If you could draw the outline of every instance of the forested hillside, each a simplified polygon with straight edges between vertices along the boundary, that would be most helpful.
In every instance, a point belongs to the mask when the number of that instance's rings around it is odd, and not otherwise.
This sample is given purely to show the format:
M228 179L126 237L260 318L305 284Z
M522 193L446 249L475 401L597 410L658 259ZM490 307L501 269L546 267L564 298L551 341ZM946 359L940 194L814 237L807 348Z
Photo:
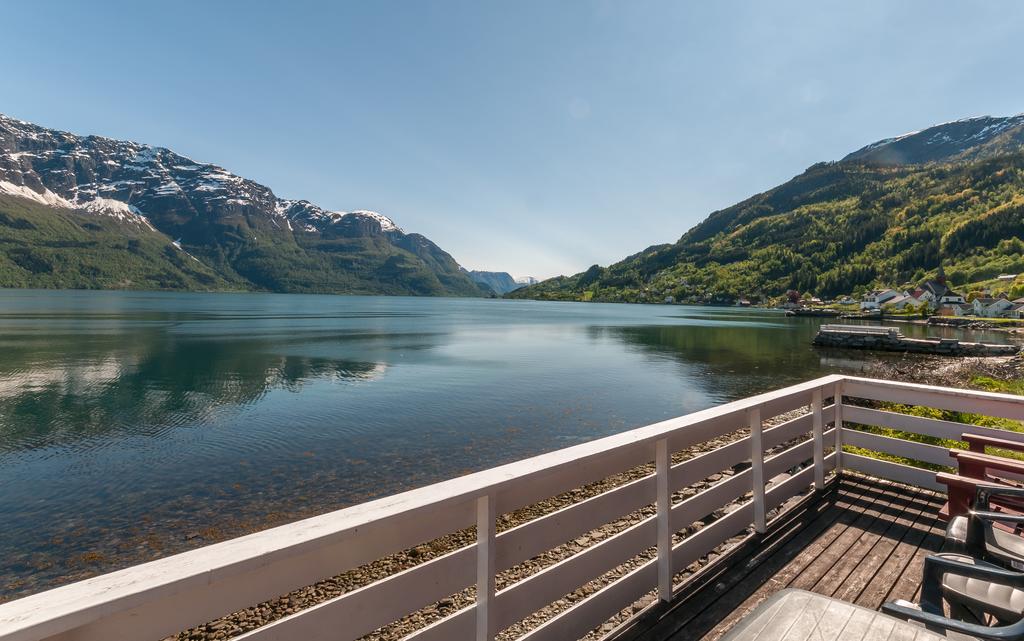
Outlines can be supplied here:
M102 289L128 288L137 289L187 289L191 290L242 289L242 283L228 281L178 247L165 235L144 224L128 224L108 216L96 216L65 209L55 209L26 199L0 194L0 287Z
M956 125L957 133L964 129L962 121L874 144L839 162L819 163L782 185L709 216L674 243L652 247L608 267L594 266L580 274L552 279L508 295L512 297L570 300L661 301L667 298L726 303L741 297L756 299L778 296L789 289L829 296L855 292L877 284L895 285L919 280L936 271L941 261L953 285L989 279L1002 272L1024 272L1024 150L1021 146L1022 118L1016 117L1003 127L994 127L989 119L962 133L960 144L949 144L950 135L935 130ZM910 157L909 148L929 162L909 164L893 163L893 157ZM923 155L929 140L941 141L946 152ZM905 151L882 153L889 145ZM986 152L980 153L968 144L973 141Z

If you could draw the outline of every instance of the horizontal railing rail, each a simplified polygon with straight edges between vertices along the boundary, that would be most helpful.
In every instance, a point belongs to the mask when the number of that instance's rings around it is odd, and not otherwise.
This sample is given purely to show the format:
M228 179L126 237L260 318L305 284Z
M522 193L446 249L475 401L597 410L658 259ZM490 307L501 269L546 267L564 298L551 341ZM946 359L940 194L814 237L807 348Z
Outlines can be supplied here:
M973 412L1019 420L1024 418L1024 398L841 376L828 376L586 443L107 574L0 605L0 639L6 641L132 639L143 641L160 639L436 539L475 527L477 541L235 637L250 640L323 639L354 640L472 587L477 593L471 604L411 633L407 639L488 639L603 576L607 584L526 631L521 638L533 640L578 638L654 590L660 600L671 600L678 589L674 577L685 568L746 531L766 532L770 513L797 495L824 488L830 473L846 468L889 479L936 488L933 472L842 450L842 444L939 465L950 458L943 447L855 429L852 424L877 425L936 437L957 439L964 424L845 403L843 397ZM497 533L497 517L645 465L651 472ZM497 589L499 575L555 548L637 513L641 518L552 563ZM681 460L673 454L725 437L732 440ZM992 428L977 428L1007 438L1024 436ZM702 491L679 493L700 482ZM617 571L630 561L634 570Z
M844 425L839 434L844 444L908 460L904 462L896 462L875 456L841 451L842 466L868 475L944 492L947 486L937 482L934 470L921 466L917 462L934 466L951 467L956 465L947 446L873 433L856 426L884 428L929 439L960 442L963 434L970 433L995 437L1024 444L1024 432L950 420L915 415L898 410L905 407L918 407L1018 421L1024 421L1024 398L1015 395L852 377L845 377L841 387L844 399L841 408ZM884 407L866 407L861 401L867 401Z

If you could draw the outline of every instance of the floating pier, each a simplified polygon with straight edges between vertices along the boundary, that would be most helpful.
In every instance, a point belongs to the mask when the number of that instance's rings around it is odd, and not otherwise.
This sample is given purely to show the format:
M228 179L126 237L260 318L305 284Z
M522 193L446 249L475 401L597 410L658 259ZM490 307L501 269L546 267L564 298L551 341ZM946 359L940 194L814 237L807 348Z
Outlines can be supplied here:
M905 337L897 328L880 326L827 324L820 327L813 344L819 346L886 351L906 352L953 356L1012 356L1019 352L1020 348L1013 345L966 342L951 338L931 339L915 339Z

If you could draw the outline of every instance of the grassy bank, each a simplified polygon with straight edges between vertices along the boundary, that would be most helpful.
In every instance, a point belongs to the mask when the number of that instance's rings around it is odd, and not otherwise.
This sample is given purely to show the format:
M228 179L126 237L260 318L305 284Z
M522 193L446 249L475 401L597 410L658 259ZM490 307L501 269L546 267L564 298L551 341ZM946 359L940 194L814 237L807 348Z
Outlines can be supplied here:
M1019 395L1024 395L1024 358L1018 356L1006 359L981 358L977 359L961 359L955 363L927 360L903 368L886 364L877 366L866 375L871 377ZM970 413L884 402L870 402L871 407L922 417L1019 432L1024 432L1024 422ZM967 443L963 441L944 439L875 426L854 424L850 427L876 434L950 448L967 449ZM938 471L953 471L953 467L943 466L846 445L844 451ZM990 450L994 454L1024 460L1024 454L1005 450Z

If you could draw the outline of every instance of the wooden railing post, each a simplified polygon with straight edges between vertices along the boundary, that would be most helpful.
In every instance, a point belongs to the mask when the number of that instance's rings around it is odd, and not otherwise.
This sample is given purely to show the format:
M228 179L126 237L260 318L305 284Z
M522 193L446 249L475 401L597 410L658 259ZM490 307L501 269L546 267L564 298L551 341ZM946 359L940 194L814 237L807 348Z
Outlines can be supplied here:
M825 475L824 464L824 441L823 436L824 432L823 417L823 393L821 388L816 388L812 393L812 430L814 445L814 486L816 490L821 491L824 487L824 479Z
M835 384L834 393L834 403L835 451L835 471L837 478L842 470L842 440L843 418L842 385L841 381Z
M761 417L761 411L759 407L754 407L747 411L751 436L751 447L752 483L755 532L760 533L766 533L766 527L764 463L763 428Z
M671 498L669 482L671 462L667 439L662 439L656 442L657 530L658 576L658 589L660 601L668 602L672 600L672 542L670 524Z
M495 563L496 519L493 495L482 495L477 500L477 585L476 608L476 641L493 641L495 635L493 610L495 591Z

